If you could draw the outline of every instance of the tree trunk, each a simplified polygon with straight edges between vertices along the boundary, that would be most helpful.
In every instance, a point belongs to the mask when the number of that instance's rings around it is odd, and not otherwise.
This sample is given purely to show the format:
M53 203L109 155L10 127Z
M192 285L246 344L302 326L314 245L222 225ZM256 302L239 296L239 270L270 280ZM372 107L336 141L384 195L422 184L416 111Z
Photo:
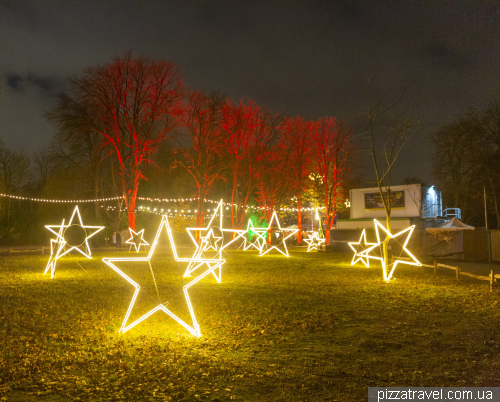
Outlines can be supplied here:
M335 218L335 212L332 212L334 213L329 214L326 219L325 222L326 222L325 239L325 245L329 245L330 243L330 236L331 228L333 227L333 223Z
M301 217L302 206L301 195L299 194L297 198L297 206L298 226L298 236L297 245L300 245L302 242L302 215Z
M134 232L136 231L136 227L135 223L136 215L135 210L132 209L131 211L130 208L127 212L128 218L128 222L129 228L133 230Z
M384 277L387 278L387 269L389 261L388 241L391 237L387 234L385 240L382 244L383 246L383 257L385 268ZM392 233L391 227L390 210L386 210L386 226L388 233Z
M237 209L237 206L233 205L235 204L235 197L237 185L237 165L236 165L233 176L233 185L231 199L231 219L232 229L236 228L237 224L235 221L235 217Z
M494 205L495 212L497 224L497 230L500 229L500 213L498 205L497 196L497 192L496 194L495 188L491 175L489 175L489 179L493 195Z

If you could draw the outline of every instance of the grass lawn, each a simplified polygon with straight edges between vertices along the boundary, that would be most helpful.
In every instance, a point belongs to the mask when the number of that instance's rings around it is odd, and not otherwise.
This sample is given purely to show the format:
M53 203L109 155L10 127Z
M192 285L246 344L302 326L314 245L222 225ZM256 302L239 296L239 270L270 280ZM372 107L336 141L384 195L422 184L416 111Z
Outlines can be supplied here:
M293 251L289 259L276 254L259 258L256 252L230 250L223 268L222 285L210 275L189 290L202 335L199 339L194 337L167 315L159 312L124 334L117 333L132 297L133 287L101 261L102 257L115 257L118 253L96 254L92 260L69 255L57 262L56 278L42 275L48 256L22 256L0 259L0 401L116 401L227 401L366 401L368 386L500 386L500 337L499 286L490 293L488 283L467 278L456 281L452 271L434 274L432 269L399 265L395 273L396 280L384 284L380 267L350 267L351 254Z

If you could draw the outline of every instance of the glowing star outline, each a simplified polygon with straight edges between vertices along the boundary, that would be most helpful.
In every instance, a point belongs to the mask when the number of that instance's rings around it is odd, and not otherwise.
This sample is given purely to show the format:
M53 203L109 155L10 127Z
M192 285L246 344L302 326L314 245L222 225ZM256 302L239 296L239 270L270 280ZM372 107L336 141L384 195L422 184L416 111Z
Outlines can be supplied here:
M359 246L362 246L363 248L362 252L366 250L369 247L378 245L378 243L368 243L366 240L366 232L363 228L360 238L358 242L349 242L348 244L354 252L353 258L350 265L353 265L360 261L367 267L369 267L369 257L366 255L360 255L358 252ZM357 245L358 247L353 247Z
M227 229L223 228L223 200L220 200L209 222L206 227L196 228L185 228L196 247L195 251L192 258L193 262L189 264L184 274L184 277L189 277L191 273L200 267L205 264L210 265L205 261L209 260L214 262L222 260L222 251L239 238L243 236L246 232L245 230L231 229ZM211 259L206 259L202 258L204 254L210 247L207 242L207 237L209 237L211 232L214 238L223 240L223 237L215 237L213 234L213 227L217 227L221 232L223 236L225 231L226 232L238 234L229 241L220 245L215 256ZM217 274L214 269L212 272L218 283L221 283L221 270L222 264L219 264ZM208 232L205 236L201 236L201 240L199 245L192 233L200 232L205 233ZM219 215L219 227L215 226L214 221L216 215Z
M212 249L215 251L218 251L218 244L223 238L224 237L219 237L215 236L215 235L212 228L211 227L208 233L205 237L201 237L201 241L206 243L205 244L205 251Z
M423 266L410 251L406 247L413 232L415 228L415 224L393 235L381 224L375 219L374 220L376 234L378 243L373 246L368 248L362 252L357 255L369 257L367 258L371 259L376 259L380 260L382 265L384 277L385 282L389 282L391 278L398 263L417 266ZM384 242L402 235L408 232L408 234L402 246L403 251L413 260L413 262L401 260L396 259L392 264L392 268L389 274L387 274L387 268L385 265L383 257L373 256L369 254L372 250L379 246ZM379 229L382 229L386 235L386 239L380 241L380 236Z
M200 328L195 316L193 307L190 300L188 289L206 276L210 274L226 261L224 260L202 259L195 260L199 262L207 263L208 269L190 282L183 286L183 291L186 302L192 321L192 327L177 316L163 304L160 304L133 322L127 325L128 320L132 311L141 288L139 284L132 279L117 267L114 263L119 262L150 262L156 247L160 234L165 226L174 257L175 262L193 262L192 258L181 258L178 256L167 215L163 215L160 225L147 257L143 257L103 258L103 262L105 263L126 280L135 287L135 291L124 319L120 328L119 333L124 333L140 323L158 311L163 311L192 334L197 337L201 336Z
M264 244L261 250L259 256L263 256L269 252L273 249L275 249L288 258L289 257L288 250L286 244L286 240L293 235L298 232L299 229L291 229L281 228L277 214L274 210L268 227L265 232L271 231L273 221L276 220L279 232L283 232L287 231L291 232L285 237L283 237L282 241L283 247L284 245L285 252L284 252L276 246L273 245L269 246L264 252ZM262 228L256 228L259 229L264 229Z
M143 237L144 233L144 229L143 229L136 233L134 230L129 227L129 231L131 236L132 237L125 242L125 243L135 247L136 252L139 252L141 246L144 246L144 248L150 244L144 240Z
M265 241L264 237L265 233L264 229L258 228L253 227L253 222L249 218L247 225L247 229L245 234L250 232L251 231L255 233L256 237L254 241L250 242L245 238L244 245L244 251L245 251L253 247L254 248L260 252L262 249L264 245ZM261 232L260 234L258 233Z
M304 239L305 242L309 244L307 251L308 252L309 252L314 249L318 250L318 248L327 240L320 238L318 232L314 232L311 236L310 234L308 239Z
M61 226L56 239L50 239L50 244L51 252L44 274L45 275L50 268L51 274L51 279L55 276L55 267L58 256L63 249L65 244L65 240L62 236L64 223L65 220L63 219ZM54 256L54 246L57 246L57 250Z
M105 228L102 226L87 226L83 225L81 215L77 204L67 225L65 225L63 220L61 225L44 225L47 229L56 235L56 239L51 239L51 254L48 263L44 272L44 276L50 268L51 274L51 280L55 275L56 263L59 258L67 254L73 250L75 250L79 252L87 258L92 259L91 254L90 247L87 240ZM86 236L83 242L79 245L66 248L67 243L64 237L64 233L69 227L74 225L79 226L85 231ZM87 235L87 231L84 229L96 229L89 235ZM78 218L79 224L72 223L76 215ZM57 251L54 258L54 245L57 244ZM57 227L58 231L55 230Z

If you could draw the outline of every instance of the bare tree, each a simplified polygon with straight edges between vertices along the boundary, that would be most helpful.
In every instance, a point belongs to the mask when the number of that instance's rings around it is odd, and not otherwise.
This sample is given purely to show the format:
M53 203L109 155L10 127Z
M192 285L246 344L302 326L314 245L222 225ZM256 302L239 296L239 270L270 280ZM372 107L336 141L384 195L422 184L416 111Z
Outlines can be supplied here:
M198 91L192 91L188 96L187 106L183 115L183 122L190 140L190 147L183 147L178 150L178 165L182 166L193 178L196 184L198 200L197 223L200 226L204 218L205 200L215 181L224 179L222 172L224 165L222 155L227 132L221 128L222 114L225 98L216 92L209 94Z
M325 207L326 225L326 244L330 243L330 230L332 229L337 211L337 205L342 199L343 194L347 190L346 186L351 168L351 162L355 148L351 139L352 129L348 128L344 120L337 121L334 117L325 117L318 120L315 124L312 145L315 156L312 162L314 176L319 180L319 188L322 195Z
M257 105L252 100L246 101L242 100L239 104L234 104L229 100L224 107L224 113L222 127L227 133L224 143L224 154L227 176L231 183L231 219L233 228L241 228L244 223L247 204L257 185L263 170L264 155L274 141L278 137L280 124L282 119L278 114L272 112L268 109Z
M151 156L162 142L173 135L175 127L180 124L181 102L184 92L184 85L176 66L166 61L155 61L146 57L132 58L129 53L122 58L118 58L107 65L87 68L81 77L75 77L70 80L72 97L61 98L61 107L65 102L68 107L59 108L53 118L64 124L69 121L79 120L72 127L80 126L101 136L102 145L106 150L106 155L113 155L118 172L121 194L127 210L129 226L135 230L135 205L140 181L146 178L144 174L144 166L152 162Z
M369 147L373 162L377 185L386 215L386 228L391 234L391 212L392 208L391 181L393 170L402 150L413 132L418 126L418 121L413 114L416 100L414 96L408 101L410 94L407 88L393 101L388 100L387 96L374 93L373 88L373 82L370 82L369 90L367 96L367 106L365 114L367 121L367 130L365 134L369 141ZM382 244L384 264L388 267L388 245L389 235Z

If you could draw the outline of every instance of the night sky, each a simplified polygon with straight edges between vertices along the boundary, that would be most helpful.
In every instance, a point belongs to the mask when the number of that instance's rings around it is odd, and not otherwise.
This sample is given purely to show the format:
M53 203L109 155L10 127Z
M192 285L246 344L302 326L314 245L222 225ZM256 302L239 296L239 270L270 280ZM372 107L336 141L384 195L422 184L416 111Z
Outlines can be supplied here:
M80 74L85 67L107 63L128 51L174 62L179 66L189 87L199 89L216 89L236 100L246 97L291 116L302 115L309 120L328 115L346 119L359 135L363 130L366 84L375 77L376 88L391 99L408 86L417 90L419 102L415 111L425 129L411 139L399 164L395 185L404 176L417 176L430 183L431 150L425 134L453 120L472 106L484 110L493 100L500 100L500 3L493 1L402 1L398 2L350 1L112 1L105 0L57 1L0 0L0 139L6 146L31 153L46 147L54 129L45 120L44 114L54 103L54 96L67 88L66 77Z

